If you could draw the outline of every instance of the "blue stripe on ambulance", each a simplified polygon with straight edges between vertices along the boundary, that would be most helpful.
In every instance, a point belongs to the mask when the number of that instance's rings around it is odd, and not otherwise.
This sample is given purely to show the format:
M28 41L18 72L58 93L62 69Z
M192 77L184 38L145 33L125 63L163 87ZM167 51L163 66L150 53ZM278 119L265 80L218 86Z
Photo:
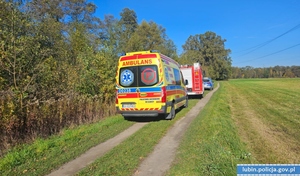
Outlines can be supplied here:
M139 92L159 92L161 91L161 87L150 87L152 88L147 87L143 88L142 87L138 88L139 90ZM135 93L137 92L137 88L121 88L123 89L118 89L118 93ZM174 90L178 89L180 90L184 90L184 88L178 85L168 85L170 86L166 86L166 90Z
M170 90L176 90L177 89L184 90L184 88L179 85L170 85L165 87L167 88L165 89Z
M118 93L133 93L137 92L137 88L125 88L121 89L118 89Z
M140 92L160 92L161 91L161 87L155 87L151 88L139 88Z

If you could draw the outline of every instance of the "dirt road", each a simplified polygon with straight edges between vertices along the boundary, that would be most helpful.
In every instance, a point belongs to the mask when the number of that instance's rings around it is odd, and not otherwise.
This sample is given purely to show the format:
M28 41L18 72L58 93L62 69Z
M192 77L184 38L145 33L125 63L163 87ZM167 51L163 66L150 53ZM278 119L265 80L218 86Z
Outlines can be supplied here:
M152 175L159 176L163 175L170 167L174 159L176 154L176 150L180 143L182 137L184 133L187 129L191 123L197 116L201 110L206 104L210 99L214 91L215 91L219 88L217 86L214 90L209 93L194 106L186 115L186 116L177 121L174 125L161 140L155 148L153 152L143 161L137 170L134 175L143 176L154 176Z
M171 164L174 159L176 154L176 150L184 133L193 120L199 113L209 100L214 92L218 89L219 85L214 89L214 90L210 92L193 107L186 115L186 116L177 121L174 125L161 140L154 150L141 164L134 174L134 175L145 176L155 175L158 176L163 175L170 168ZM62 166L57 170L49 174L48 176L54 176L61 175L59 176L73 175L85 167L90 164L96 159L102 156L113 148L119 144L131 135L148 123L137 123L132 126L118 135L111 139L92 148L77 158L69 162Z

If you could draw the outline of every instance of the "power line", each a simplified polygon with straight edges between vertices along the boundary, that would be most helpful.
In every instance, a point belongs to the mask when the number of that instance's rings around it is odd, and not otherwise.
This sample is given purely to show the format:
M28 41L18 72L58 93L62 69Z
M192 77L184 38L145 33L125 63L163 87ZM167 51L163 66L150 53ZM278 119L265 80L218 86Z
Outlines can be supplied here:
M253 52L254 51L259 49L268 44L281 37L299 28L300 28L300 24L297 25L289 30L278 36L270 40L255 46L247 49L243 51L246 51L252 49L252 50L240 56L243 56Z
M239 62L236 64L248 62L255 60L256 60L270 56L281 52L295 47L300 45L300 43L297 44L292 46L281 50L267 55L253 59L241 62Z

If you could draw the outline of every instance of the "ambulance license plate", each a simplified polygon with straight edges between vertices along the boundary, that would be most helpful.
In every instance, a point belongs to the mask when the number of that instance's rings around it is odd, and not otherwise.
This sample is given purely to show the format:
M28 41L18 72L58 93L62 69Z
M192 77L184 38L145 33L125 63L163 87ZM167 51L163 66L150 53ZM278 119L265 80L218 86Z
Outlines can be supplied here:
M122 108L135 108L135 104L122 104Z

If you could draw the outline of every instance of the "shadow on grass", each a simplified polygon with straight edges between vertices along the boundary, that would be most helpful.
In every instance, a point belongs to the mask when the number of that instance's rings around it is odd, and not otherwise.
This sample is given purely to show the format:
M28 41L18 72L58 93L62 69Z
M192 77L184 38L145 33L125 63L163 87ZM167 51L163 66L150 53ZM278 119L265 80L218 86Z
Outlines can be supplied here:
M159 116L151 117L146 116L134 117L124 117L124 119L128 121L139 122L151 122L164 120L169 121L169 119L165 119L166 116L161 114ZM177 115L183 108L180 108L175 111ZM175 117L176 119L176 114Z
M190 95L189 94L188 99L202 99L203 97L203 95Z

